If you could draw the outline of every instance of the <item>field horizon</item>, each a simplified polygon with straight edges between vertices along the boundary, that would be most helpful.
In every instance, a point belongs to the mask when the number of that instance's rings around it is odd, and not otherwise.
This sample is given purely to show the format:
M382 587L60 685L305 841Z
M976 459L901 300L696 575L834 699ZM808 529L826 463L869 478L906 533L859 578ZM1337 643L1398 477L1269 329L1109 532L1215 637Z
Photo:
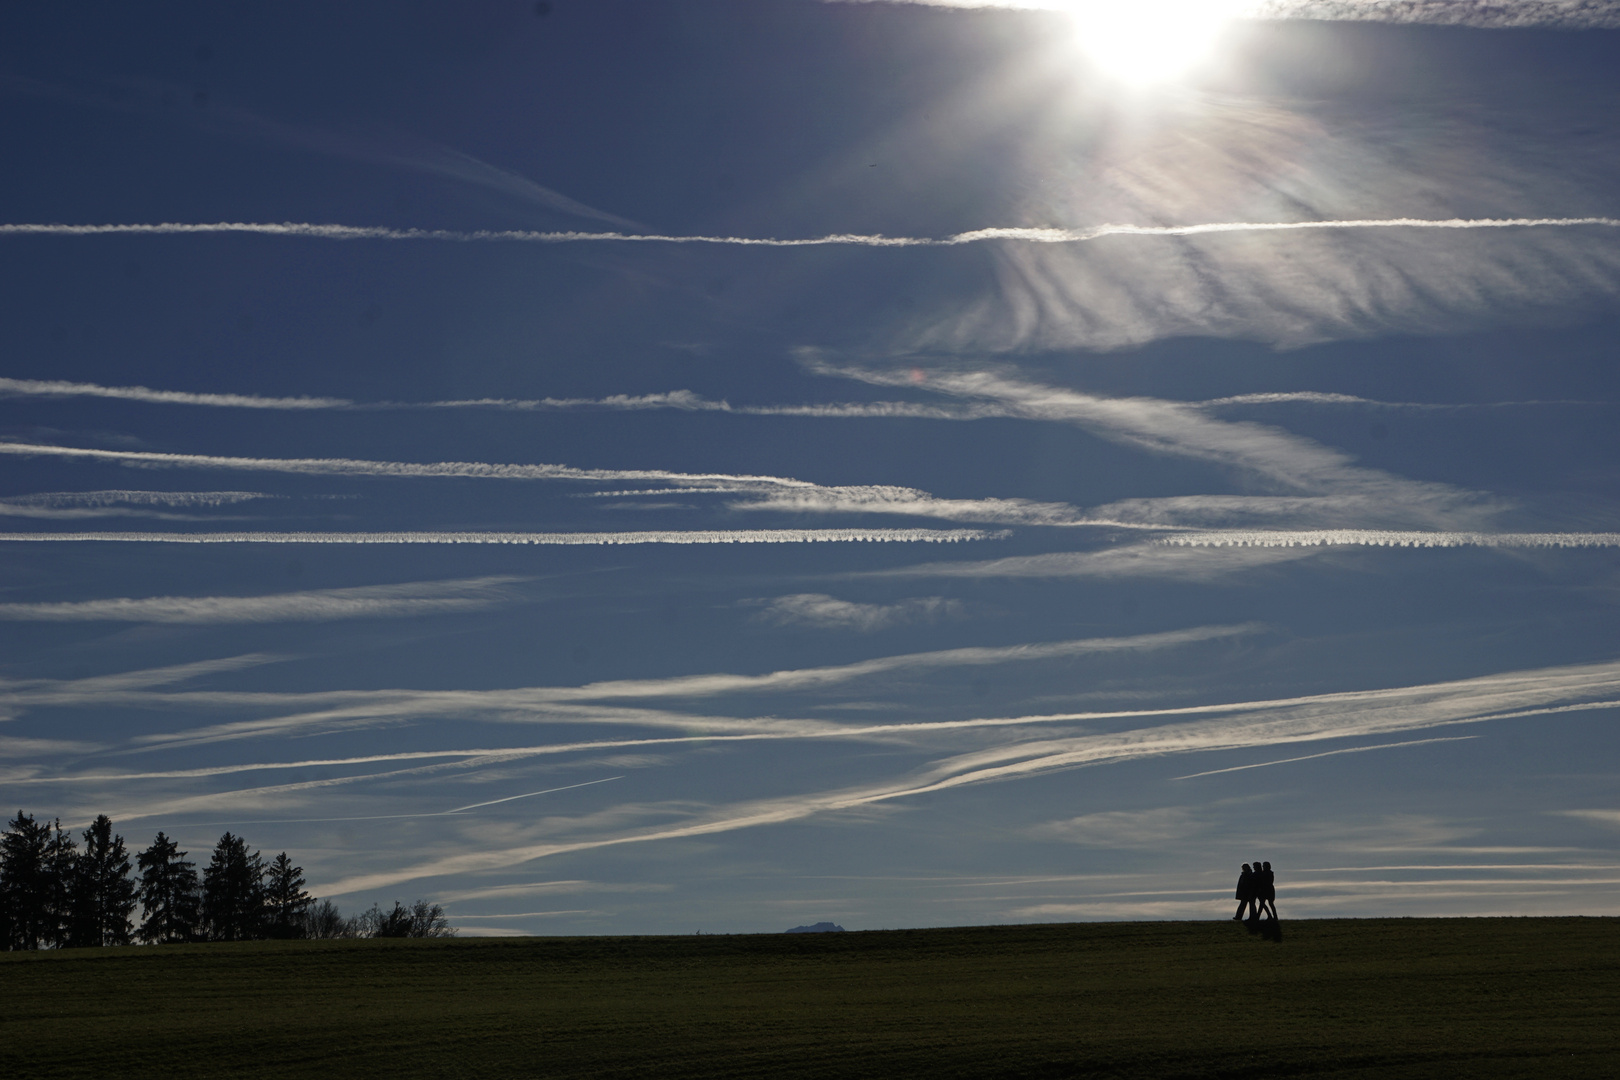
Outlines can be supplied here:
M1034 924L803 934L778 933L261 942L0 954L0 978L15 1003L0 1023L0 1073L17 1078L84 1076L705 1076L1366 1077L1603 1075L1620 1063L1620 919L1604 916L1283 920L1278 941L1225 920Z

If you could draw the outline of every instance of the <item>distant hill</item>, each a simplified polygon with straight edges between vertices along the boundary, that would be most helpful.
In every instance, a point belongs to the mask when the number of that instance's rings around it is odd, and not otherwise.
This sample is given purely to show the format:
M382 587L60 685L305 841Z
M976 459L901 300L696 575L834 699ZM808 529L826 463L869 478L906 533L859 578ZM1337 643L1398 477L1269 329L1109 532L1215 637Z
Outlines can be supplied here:
M802 925L789 929L784 933L809 933L846 932L843 927L830 922L819 922L812 925Z

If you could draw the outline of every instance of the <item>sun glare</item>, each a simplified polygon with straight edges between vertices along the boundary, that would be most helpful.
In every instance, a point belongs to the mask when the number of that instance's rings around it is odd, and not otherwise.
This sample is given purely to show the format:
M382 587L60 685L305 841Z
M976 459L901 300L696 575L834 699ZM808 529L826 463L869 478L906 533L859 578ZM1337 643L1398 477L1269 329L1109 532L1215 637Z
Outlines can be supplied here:
M1225 26L1245 5L1239 0L1068 0L1068 7L1076 24L1077 38L1088 57L1112 77L1138 86L1172 79L1191 70L1210 56Z

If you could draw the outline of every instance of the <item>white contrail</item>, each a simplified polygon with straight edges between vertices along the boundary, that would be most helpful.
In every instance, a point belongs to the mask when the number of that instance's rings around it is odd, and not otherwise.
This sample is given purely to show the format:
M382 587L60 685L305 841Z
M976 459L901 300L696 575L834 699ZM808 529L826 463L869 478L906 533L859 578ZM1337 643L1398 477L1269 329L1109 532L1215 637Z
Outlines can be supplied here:
M481 610L514 600L506 586L524 582L527 578L509 576L314 590L255 596L185 596L129 597L56 603L0 603L0 621L82 622L101 621L190 624L237 624L289 621L323 621L358 618L394 618Z
M87 396L170 404L190 404L254 408L306 410L346 407L353 404L345 399L319 397L264 397L255 395L204 393L159 390L141 386L119 387L65 381L0 378L0 396L11 395L58 397Z
M1438 548L1442 547L1571 548L1620 546L1620 532L1512 533L1332 529L1328 530L1243 530L1190 532L1158 539L1151 542L1168 545L1194 547L1374 546Z
M1228 773L1340 755L1445 742L1473 740L1480 736L1457 736L1407 741L1341 749L1314 754L1212 770L1171 778L1177 780L1197 778Z
M748 405L707 398L686 389L638 395L616 394L601 398L488 398L417 401L356 401L344 398L313 396L278 397L243 394L164 390L141 386L112 386L56 380L0 378L0 396L51 397L98 397L146 403L295 411L323 410L378 411L473 409L504 411L563 411L574 410L641 411L663 409L690 412L718 412L739 415L823 417L831 418L890 417L967 420L1010 415L1009 411L992 405L945 406L906 402L842 402L793 405Z
M575 789L625 778L621 775L612 777L531 792L472 804L441 812L441 815L456 814L470 810L555 792Z
M1178 237L1218 233L1399 228L1453 229L1573 227L1620 227L1620 218L1595 216L1558 218L1429 218L1345 219L1290 222L1225 222L1158 226L1152 225L1106 224L1081 228L1033 227L990 227L939 237L911 237L848 233L798 238L607 232L508 230L453 230L288 222L138 223L102 224L0 223L0 235L92 236L126 234L153 235L237 233L340 240L405 240L458 242L579 243L640 243L780 247L858 246L873 247L946 247L1000 240L1050 244L1086 242L1112 236Z
M563 546L673 544L679 545L841 542L956 542L1004 538L1011 534L1004 530L954 529L947 530L850 528L846 529L778 529L554 533L524 532L251 532L222 533L138 532L0 533L0 542L110 542L211 544L224 543L343 544L481 544Z
M554 464L513 464L478 462L401 462L338 458L257 458L144 451L125 451L0 441L0 453L21 456L51 456L113 462L148 468L199 468L318 475L593 481L613 480L728 483L791 487L818 488L813 482L776 477L739 474L705 473L691 474L660 470L584 469Z

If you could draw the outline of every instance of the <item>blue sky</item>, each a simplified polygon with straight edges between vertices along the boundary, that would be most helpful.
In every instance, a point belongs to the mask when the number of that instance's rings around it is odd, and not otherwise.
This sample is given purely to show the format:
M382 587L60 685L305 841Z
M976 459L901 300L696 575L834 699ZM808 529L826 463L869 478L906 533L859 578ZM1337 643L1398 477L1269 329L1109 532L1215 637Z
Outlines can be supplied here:
M1320 2L1227 6L1232 22L1133 5L557 0L531 3L172 6L162 16L99 4L0 15L0 334L0 787L7 805L81 826L103 811L135 848L161 828L202 857L225 828L303 864L313 890L349 909L425 896L468 934L768 931L827 919L854 928L1084 919L1225 917L1239 862L1272 861L1284 916L1616 913L1620 688L1620 383L1614 364L1620 284L1620 5Z

